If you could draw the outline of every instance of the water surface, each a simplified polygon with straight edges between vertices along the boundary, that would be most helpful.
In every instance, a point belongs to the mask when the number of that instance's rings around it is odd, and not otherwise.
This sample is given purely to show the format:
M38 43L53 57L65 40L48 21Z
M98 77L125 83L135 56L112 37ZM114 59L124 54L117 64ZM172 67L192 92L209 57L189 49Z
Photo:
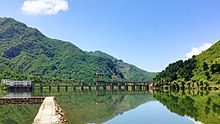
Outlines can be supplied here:
M49 92L45 89L44 92L35 91L34 93L31 93L32 96L55 96L56 100L63 110L65 114L65 118L67 119L67 124L87 124L91 123L102 124L147 124L158 124L162 123L173 124L199 124L203 123L208 124L218 124L220 121L220 93L215 91L184 91L168 92L154 91L154 93L150 92L143 91L139 92L135 92L113 91L114 92L106 91L94 91L90 92L86 91L74 91L68 90L68 93L65 90L58 92L55 91ZM32 121L36 114L38 110L39 106L27 105L1 105L0 119L0 123L10 123L14 122L19 123L28 123ZM31 95L28 93L19 93L17 96L23 95ZM8 96L16 96L17 95L13 93L8 93L7 97Z
M182 124L194 124L194 120L193 122L191 118L190 120L189 117L185 116L182 117L175 113L170 112L164 105L157 101L151 101L143 104L134 109L131 110L123 113L124 114L119 115L108 121L104 122L104 124L136 124L134 123L141 124L147 124L145 123L152 124Z
M39 109L40 105L38 104L15 104L11 105L0 105L0 124L31 124L33 121Z

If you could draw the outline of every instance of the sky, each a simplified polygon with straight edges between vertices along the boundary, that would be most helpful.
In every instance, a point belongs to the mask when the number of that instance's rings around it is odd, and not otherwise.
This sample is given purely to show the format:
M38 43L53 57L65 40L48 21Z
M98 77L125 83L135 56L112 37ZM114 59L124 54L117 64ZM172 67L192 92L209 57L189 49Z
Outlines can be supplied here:
M167 65L180 59L185 60L193 55L198 54L210 47L213 44L220 39L220 0L0 0L0 17L11 17L26 24L28 26L36 28L48 37L62 40L70 42L77 46L84 51L93 51L100 50L109 54L128 63L133 64L142 69L149 71L158 72L163 70Z

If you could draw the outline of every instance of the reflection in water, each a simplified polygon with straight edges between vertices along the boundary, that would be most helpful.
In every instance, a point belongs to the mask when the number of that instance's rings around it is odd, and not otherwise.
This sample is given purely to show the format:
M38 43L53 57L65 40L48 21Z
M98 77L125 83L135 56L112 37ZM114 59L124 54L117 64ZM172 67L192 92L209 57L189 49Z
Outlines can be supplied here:
M154 91L154 95L152 92L140 91L135 92L113 91L95 91L93 90L89 92L87 90L81 91L78 90L74 91L63 91L57 92L52 90L49 92L44 89L44 92L34 91L33 94L35 96L55 96L58 103L61 107L65 114L66 119L68 124L72 124L74 123L79 124L92 123L119 124L123 123L130 124L136 123L141 124L149 123L148 124L162 123L177 124L218 124L220 121L220 101L218 92L211 92L195 90L188 90L176 92L164 92ZM16 122L21 123L30 122L36 114L38 108L31 105L2 105L0 109L1 109L0 114L1 119L0 123L12 123ZM31 95L30 94L23 93L27 95Z
M193 92L184 93L176 92L155 92L154 97L158 100L163 104L172 112L176 113L181 116L183 116L185 115L197 121L207 124L218 124L220 121L220 104L219 93L213 92L208 93L205 91L195 91Z
M40 106L38 103L38 105L34 104L35 105L27 104L15 104L11 105L0 105L0 124L31 124L33 121L37 113Z
M105 124L147 124L145 123L150 124L193 124L193 121L190 120L186 117L182 117L174 113L172 113L158 101L152 101L143 104L132 110L128 111L121 115L119 115L112 119L104 123Z
M8 92L6 96L7 97L31 97L32 95L32 93L30 92Z
M163 104L159 102L153 97L154 95L144 91L142 92L131 92L105 91L99 90L101 91L95 91L87 92L89 91L62 92L56 93L58 92L50 92L52 93L45 92L40 94L51 95L49 94L57 95L56 98L61 107L64 111L66 119L67 119L69 124L75 123L79 124L92 123L98 123L96 124L102 123L111 124L126 123L130 124L137 123L141 124L150 123L148 124L162 123L177 124L175 123L192 124L197 122L184 115L179 115L175 113L171 112ZM189 101L185 105L191 104L192 100L188 99ZM159 93L158 93L155 95L164 95Z
M41 104L10 104L6 105L0 105L0 124L31 124L33 121L39 109L40 105ZM31 97L31 92L24 92L20 91L18 92L10 92L6 93L3 97Z
M75 91L70 92L60 91L59 93L55 92L44 92L38 94L45 95L56 95L56 98L61 107L64 111L69 124L74 123L80 124L91 123L131 123L135 122L144 123L150 123L154 124L156 122L160 123L160 121L168 123L198 124L202 123L209 124L214 124L220 122L220 103L219 94L214 92L195 90L188 90L176 92L162 92L154 91L154 95L149 92L124 92L112 91L114 92L106 91L92 91L91 92L85 91Z
M89 95L74 95L58 96L56 97L57 101L63 110L64 110L65 116L67 119L69 124L75 123L79 124L92 123L102 123L113 118L114 117L120 114L122 114L126 111L133 109L140 105L149 101L153 101L156 99L154 99L152 94L138 95L121 95L121 94L117 92L109 93L111 92L107 92L105 93L99 93L98 95L90 93L90 97Z

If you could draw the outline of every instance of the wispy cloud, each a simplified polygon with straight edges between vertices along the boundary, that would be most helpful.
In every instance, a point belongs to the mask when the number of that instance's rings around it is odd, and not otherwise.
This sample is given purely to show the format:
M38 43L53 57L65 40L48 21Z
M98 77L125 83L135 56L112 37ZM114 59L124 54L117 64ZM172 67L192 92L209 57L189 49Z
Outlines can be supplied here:
M31 15L55 15L60 11L64 11L68 10L68 1L66 0L25 0L21 8L21 9L24 14Z
M187 58L191 58L193 55L197 55L201 53L201 52L206 50L212 46L214 44L210 43L206 43L197 48L193 47L191 51L185 55Z

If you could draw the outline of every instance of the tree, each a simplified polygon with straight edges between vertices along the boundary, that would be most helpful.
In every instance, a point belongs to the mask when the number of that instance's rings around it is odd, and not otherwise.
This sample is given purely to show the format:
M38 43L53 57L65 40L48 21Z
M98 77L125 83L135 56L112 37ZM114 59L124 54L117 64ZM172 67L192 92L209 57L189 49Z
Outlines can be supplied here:
M189 81L191 77L193 77L194 76L192 70L193 72L193 68L194 70L196 66L196 59L195 58L191 58L191 59L184 61L183 65L184 65L182 69L179 71L179 75L185 79L185 81Z
M206 90L207 88L208 90L209 85L208 81L205 80L204 82Z
M185 81L181 81L182 88L184 91L185 87Z
M212 64L211 66L211 70L212 74L216 73L220 73L220 64Z
M187 83L189 89L191 85L191 82L189 81Z
M203 69L205 70L209 69L208 64L205 62L203 62Z
M202 88L203 88L204 82L203 84L203 80L199 80L201 81L199 83Z
M208 80L211 78L211 77L208 71L206 71L205 74Z

